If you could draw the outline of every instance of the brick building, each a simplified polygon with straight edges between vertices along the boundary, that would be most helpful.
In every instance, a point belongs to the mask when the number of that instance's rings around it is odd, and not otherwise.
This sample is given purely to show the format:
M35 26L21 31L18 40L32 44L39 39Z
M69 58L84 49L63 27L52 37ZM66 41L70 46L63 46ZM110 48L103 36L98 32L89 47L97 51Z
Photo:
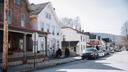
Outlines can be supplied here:
M8 44L9 50L9 55L14 55L19 53L22 54L18 56L25 56L23 55L27 53L25 52L33 52L34 49L33 46L34 39L33 38L34 33L40 33L44 35L45 36L47 36L47 33L45 32L39 31L34 29L32 24L30 22L30 18L31 20L29 13L30 15L30 11L29 4L28 0L9 0L9 7L8 16L9 32L9 42L8 40L9 46ZM3 22L4 14L3 12L4 8L3 10L4 6L4 0L0 0L0 53L2 53L3 49L3 28L4 20Z

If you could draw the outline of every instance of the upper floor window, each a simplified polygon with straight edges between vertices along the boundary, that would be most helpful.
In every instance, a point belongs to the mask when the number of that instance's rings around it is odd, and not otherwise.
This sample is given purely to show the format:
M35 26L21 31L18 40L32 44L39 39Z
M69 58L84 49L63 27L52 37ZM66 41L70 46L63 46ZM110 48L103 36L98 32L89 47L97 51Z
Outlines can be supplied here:
M2 11L0 11L0 20L2 20Z
M0 3L4 3L4 0L0 0Z
M12 11L13 10L9 9L8 14L8 24L11 24L12 22Z
M0 11L0 17L2 17L2 11Z
M14 4L16 5L20 5L20 1L22 0L14 0Z
M56 29L56 35L59 35L59 30L57 26Z
M55 33L55 26L53 24L52 28L53 26L52 35L56 34Z
M51 19L51 14L50 13L46 13L45 17L48 19Z
M25 25L25 14L22 14L20 17L20 23L23 28Z
M48 26L47 32L50 32L50 24L46 25Z
M83 38L82 37L81 35L81 42Z
M40 25L42 31L44 31L44 23L43 21Z

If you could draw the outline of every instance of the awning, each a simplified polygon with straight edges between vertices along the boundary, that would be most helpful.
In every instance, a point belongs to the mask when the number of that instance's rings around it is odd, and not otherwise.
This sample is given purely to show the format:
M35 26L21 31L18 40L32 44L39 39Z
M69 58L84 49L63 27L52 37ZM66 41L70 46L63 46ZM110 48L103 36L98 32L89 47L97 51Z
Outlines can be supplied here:
M79 41L62 41L62 47L70 47L68 46L72 47L75 47Z

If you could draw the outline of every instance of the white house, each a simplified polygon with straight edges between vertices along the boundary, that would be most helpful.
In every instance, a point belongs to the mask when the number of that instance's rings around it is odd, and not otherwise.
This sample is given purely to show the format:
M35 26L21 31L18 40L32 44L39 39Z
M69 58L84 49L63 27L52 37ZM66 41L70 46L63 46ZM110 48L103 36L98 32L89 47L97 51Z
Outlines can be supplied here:
M46 52L48 56L50 56L54 55L57 49L60 48L61 48L60 33L60 28L61 30L58 19L55 12L55 8L53 8L50 2L47 2L45 3L38 4L34 5L36 4L31 4L31 16L37 17L36 18L36 20L32 23L36 23L35 24L33 27L41 31L47 32L49 33L47 38L46 38L41 35L37 33L36 35L37 45L38 43L37 47L37 50L41 52L42 51ZM45 41L46 39L47 43ZM45 46L46 45L48 46Z
M62 42L62 47L64 48L68 48L73 52L74 52L78 55L82 55L80 54L84 53L86 47L87 39L85 38L88 38L87 35L84 34L84 32L79 31L70 27L62 27L61 30L62 34L61 32L62 36L62 40L61 38Z

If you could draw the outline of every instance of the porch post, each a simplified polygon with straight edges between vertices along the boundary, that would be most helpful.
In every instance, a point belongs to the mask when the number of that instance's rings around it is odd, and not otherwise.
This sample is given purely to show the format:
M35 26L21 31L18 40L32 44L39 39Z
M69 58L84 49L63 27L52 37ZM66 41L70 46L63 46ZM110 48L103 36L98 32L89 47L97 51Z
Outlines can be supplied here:
M24 46L23 53L24 56L23 63L25 63L27 62L26 55L26 36L27 34L25 32L24 36L23 41L24 39L23 48Z
M36 33L34 33L34 44L33 42L34 46L34 69L36 66L36 62L35 64L36 60L35 62L36 56L36 51L37 53L36 48L36 43L37 45L36 40Z
M70 40L69 42L69 50L70 48Z
M45 36L45 54L47 57L47 36Z

